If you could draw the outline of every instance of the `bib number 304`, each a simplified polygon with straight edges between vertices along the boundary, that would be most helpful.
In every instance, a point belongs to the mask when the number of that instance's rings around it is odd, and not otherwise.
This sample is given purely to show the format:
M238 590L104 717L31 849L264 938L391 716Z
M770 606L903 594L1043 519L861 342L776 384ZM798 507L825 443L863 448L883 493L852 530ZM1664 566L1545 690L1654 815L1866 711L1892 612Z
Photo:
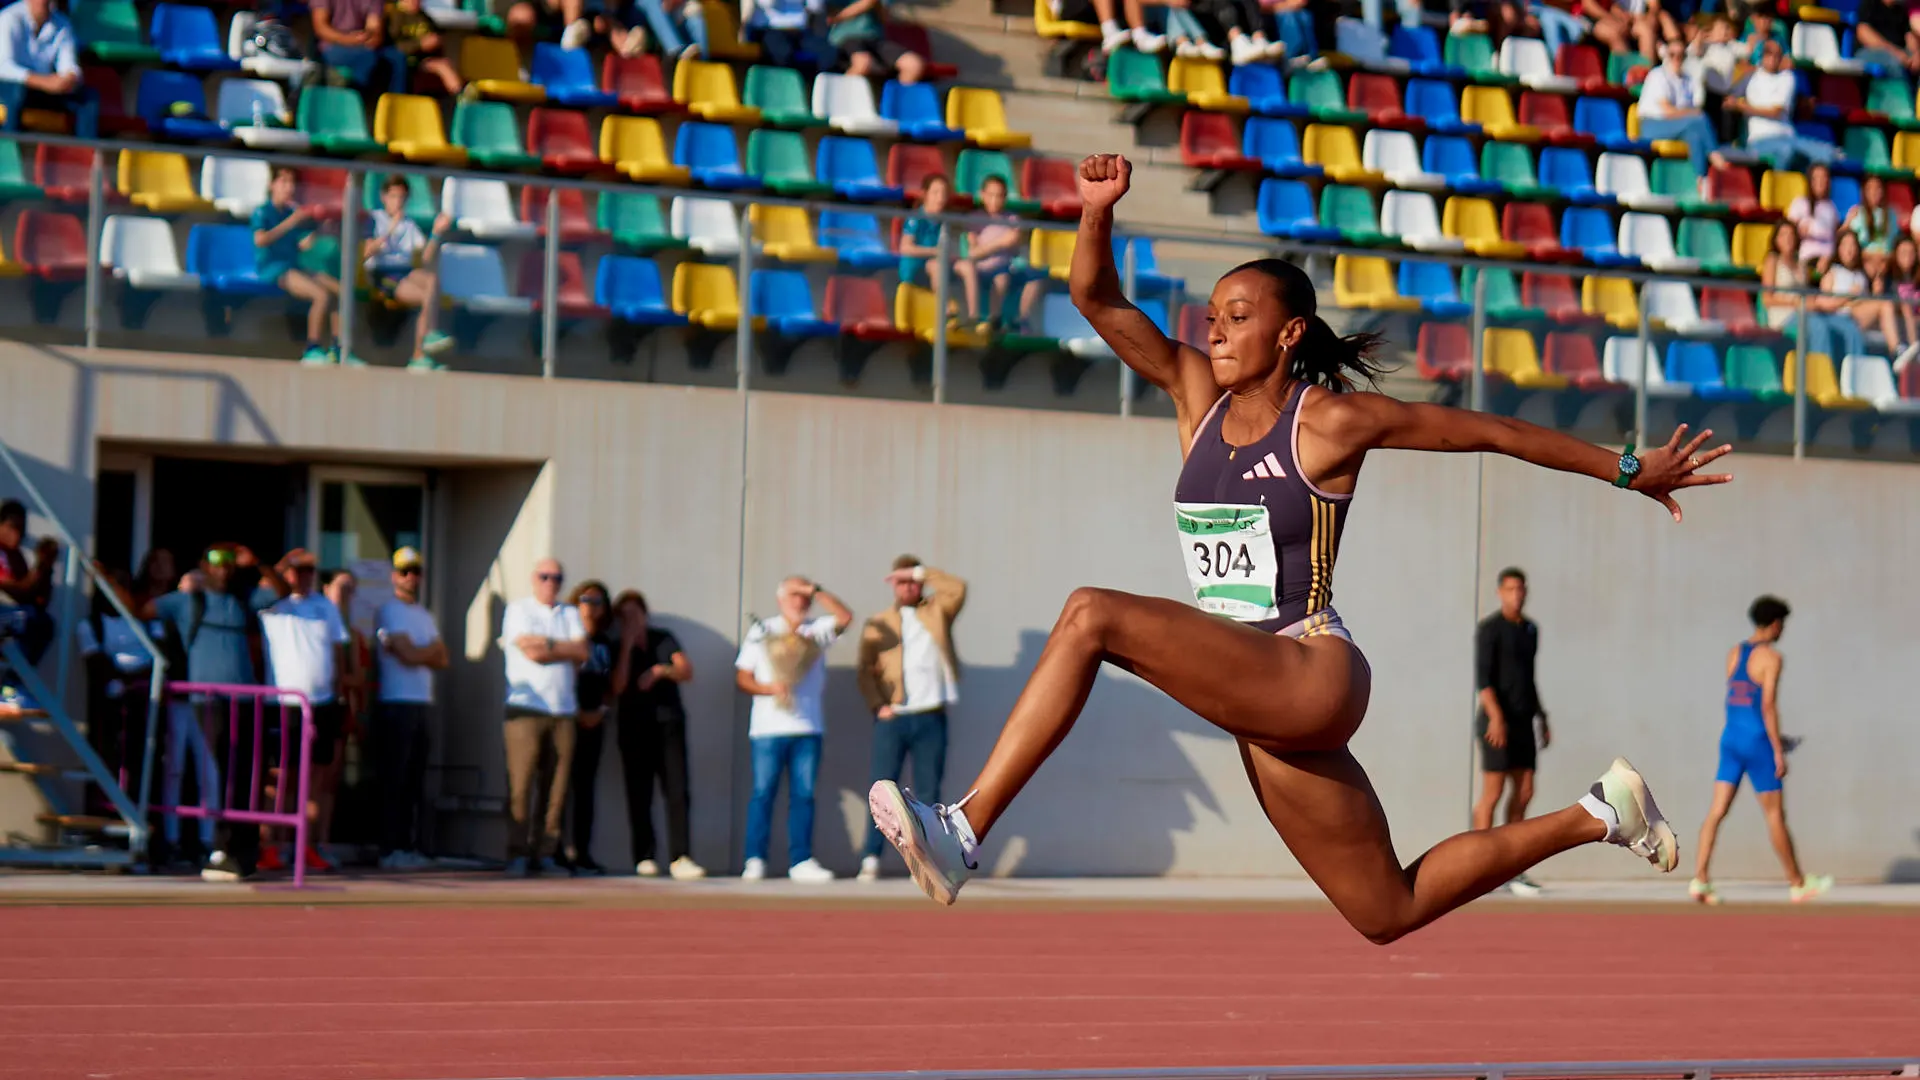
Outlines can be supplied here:
M1251 579L1257 571L1249 545L1243 542L1236 545L1221 539L1210 544L1204 541L1195 541L1192 545L1194 559L1202 575L1209 578L1225 579L1236 572L1242 579Z
M1278 562L1272 544L1267 509L1263 506L1176 503L1176 516L1183 556L1197 605L1203 610L1238 620L1251 621L1273 618Z

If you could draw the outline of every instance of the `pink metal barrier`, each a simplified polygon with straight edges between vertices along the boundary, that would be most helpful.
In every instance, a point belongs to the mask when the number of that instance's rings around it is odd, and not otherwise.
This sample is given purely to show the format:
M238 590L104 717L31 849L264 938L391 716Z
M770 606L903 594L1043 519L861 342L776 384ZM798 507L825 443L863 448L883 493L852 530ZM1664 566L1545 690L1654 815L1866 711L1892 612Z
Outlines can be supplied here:
M163 693L167 705L186 697L204 728L224 700L227 712L225 763L220 779L224 792L217 809L179 805L155 805L161 813L192 819L210 818L227 823L291 828L294 832L293 883L296 888L303 886L312 741L315 736L311 702L303 692L268 686L180 682L167 682ZM264 762L268 709L279 709L277 732L279 781L275 784L271 809L261 804L268 777ZM236 801L241 764L247 768L246 801ZM293 808L287 809L289 778L295 776ZM244 729L243 706L250 703L250 725ZM297 739L289 737L297 723ZM239 760L244 750L248 760Z

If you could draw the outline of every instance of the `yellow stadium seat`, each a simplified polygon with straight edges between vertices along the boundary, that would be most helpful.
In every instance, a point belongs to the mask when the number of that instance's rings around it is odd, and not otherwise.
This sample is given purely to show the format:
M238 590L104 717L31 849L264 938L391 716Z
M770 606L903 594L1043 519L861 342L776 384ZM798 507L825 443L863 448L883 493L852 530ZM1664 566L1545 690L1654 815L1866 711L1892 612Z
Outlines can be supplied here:
M1771 249L1776 227L1772 224L1759 222L1738 223L1734 229L1731 246L1733 261L1738 266L1757 271L1764 265L1765 257Z
M1454 195L1448 199L1443 210L1443 233L1464 242L1469 251L1486 257L1516 259L1525 257L1527 249L1524 244L1503 239L1492 203L1487 199Z
M184 155L157 151L126 151L119 155L117 173L117 190L135 205L161 213L173 213L193 211L213 211L214 205L199 195Z
M736 6L727 0L708 0L700 5L706 25L708 37L707 54L713 59L725 62L733 61L750 62L760 60L762 53L758 44L743 40Z
M1920 133L1912 132L1900 132L1895 135L1891 153L1891 163L1896 168L1909 171L1920 171Z
M1385 184L1385 175L1368 169L1363 165L1359 144L1353 129L1342 125L1309 124L1304 134L1303 155L1305 162L1322 166L1327 177L1339 183L1352 184Z
M1007 127L1002 99L997 91L990 89L956 86L948 91L945 107L946 127L966 132L968 141L985 148L1025 148L1031 145L1031 136L1026 133L1009 131Z
M1069 275L1077 240L1077 233L1073 231L1033 229L1030 238L1029 265L1033 270L1046 272L1056 280L1066 280Z
M1528 330L1505 328L1490 328L1485 331L1483 342L1483 368L1487 373L1506 378L1517 386L1530 389L1559 389L1568 386L1568 379L1561 375L1545 372L1540 363L1532 334Z
M690 324L710 330L727 331L737 328L741 314L738 290L733 270L725 265L684 262L675 268L671 291L672 310L687 317ZM755 317L752 321L753 328L759 330L765 327L765 318Z
M1807 356L1807 397L1822 408L1834 410L1856 410L1873 408L1872 401L1846 396L1840 388L1834 364L1830 356L1813 352ZM1789 394L1795 393L1797 382L1797 352L1789 352L1782 368L1783 390Z
M757 107L742 104L731 65L685 59L675 64L672 89L674 100L686 106L688 112L699 118L724 123L759 123L761 110Z
M1511 98L1506 89L1494 86L1466 86L1462 91L1461 116L1464 121L1479 124L1487 136L1501 141L1536 142L1543 136L1539 129L1518 123Z
M465 148L448 143L439 104L431 97L387 93L378 98L375 117L375 138L386 144L389 151L409 161L464 165L468 156Z
M1244 115L1252 110L1248 98L1233 95L1228 92L1226 79L1219 65L1215 62L1193 57L1177 57L1172 60L1168 72L1167 83L1169 90L1186 94L1188 105L1207 111L1224 112Z
M941 320L936 317L935 293L930 289L901 282L896 289L894 307L894 320L897 328L911 332L922 342L932 344ZM946 334L948 345L953 348L984 348L988 343L988 337L968 327L949 325Z
M463 39L459 54L459 71L476 93L492 98L519 103L542 103L546 97L545 87L531 83L524 78L517 49L510 40L470 34Z
M779 207L754 204L748 209L752 234L762 252L771 259L789 263L819 262L829 263L838 261L838 251L818 245L806 209L799 207Z
M1343 308L1400 311L1419 311L1422 306L1420 300L1401 296L1398 292L1393 269L1386 259L1377 257L1340 255L1335 259L1334 278L1334 294L1336 306Z
M10 278L23 276L29 272L25 266L13 260L4 250L4 245L0 245L0 277Z
M1801 21L1817 22L1831 24L1840 24L1843 20L1843 16L1838 11L1817 6L1809 5L1796 7L1797 18Z
M1582 310L1587 314L1602 317L1611 325L1623 329L1637 329L1639 322L1639 306L1633 283L1627 279L1587 276L1582 283Z
M1682 140L1667 139L1669 140L1654 140L1652 144L1656 155L1665 158L1687 158L1690 153L1687 143ZM1632 139L1641 139L1638 104L1628 105L1626 120L1628 137Z
M1767 210L1782 212L1797 198L1806 194L1808 187L1806 179L1802 173L1769 169L1763 174L1759 194L1760 204Z
M613 166L623 176L641 182L683 185L690 182L690 169L672 163L658 121L647 117L609 115L602 121L599 140L599 155L602 161Z
M1077 41L1097 41L1103 36L1098 26L1087 23L1060 19L1054 16L1049 0L1034 0L1034 22L1036 34L1041 38Z

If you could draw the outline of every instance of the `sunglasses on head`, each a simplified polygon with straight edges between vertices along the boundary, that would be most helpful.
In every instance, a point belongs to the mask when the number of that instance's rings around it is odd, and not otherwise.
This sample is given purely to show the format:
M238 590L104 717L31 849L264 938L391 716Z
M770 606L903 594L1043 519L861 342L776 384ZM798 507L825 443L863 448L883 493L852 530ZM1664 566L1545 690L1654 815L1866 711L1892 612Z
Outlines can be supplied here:
M210 550L206 556L206 561L211 565L226 565L235 562L235 556L232 552L224 550Z

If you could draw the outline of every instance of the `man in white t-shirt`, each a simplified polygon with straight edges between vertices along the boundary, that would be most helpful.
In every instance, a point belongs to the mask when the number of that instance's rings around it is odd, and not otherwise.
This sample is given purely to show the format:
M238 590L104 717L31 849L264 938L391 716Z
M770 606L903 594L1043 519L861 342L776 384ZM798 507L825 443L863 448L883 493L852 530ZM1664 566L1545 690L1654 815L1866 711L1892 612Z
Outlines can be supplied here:
M420 603L424 564L419 550L403 546L392 555L392 597L382 604L375 615L378 694L372 740L381 791L380 867L389 870L417 869L431 862L419 850L418 823L424 795L434 671L447 668L450 656L432 615Z
M500 643L505 659L507 690L504 738L509 779L509 842L507 874L525 877L547 867L559 845L576 734L577 701L574 686L578 666L588 658L591 650L577 608L560 600L564 574L559 562L550 558L537 562L533 575L533 595L510 602L504 614ZM533 813L536 791L547 793L544 814Z
M1696 97L1693 81L1684 73L1685 47L1677 38L1661 45L1662 63L1651 71L1643 84L1639 104L1640 138L1657 141L1678 140L1686 143L1693 166L1704 177L1710 166L1721 164L1713 127Z
M753 697L749 730L754 784L748 810L743 880L764 879L774 795L783 772L787 774L789 800L787 813L789 878L799 881L830 881L835 876L813 857L814 786L817 776L824 725L822 697L826 683L825 652L852 622L852 612L835 596L802 576L784 579L776 593L780 614L750 626L736 660L736 687ZM815 599L828 611L825 615L808 617Z
M1728 108L1747 114L1746 148L1754 154L1771 159L1775 169L1786 169L1795 153L1815 163L1830 163L1840 155L1832 144L1801 136L1792 122L1797 86L1797 81L1780 43L1770 39L1763 44L1760 69L1750 74L1739 97L1728 100Z
M316 588L318 570L316 557L304 548L296 548L263 574L260 589L278 595L259 612L270 685L303 693L310 706L314 732L310 750L309 800L307 811L310 820L317 819L320 805L329 805L338 778L339 746L346 725L341 680L347 670L346 648L350 638L340 613ZM311 847L299 854L313 871L332 869L322 856ZM269 871L283 866L277 848L270 845L263 852L259 867ZM296 709L298 699L289 696L282 700L290 714ZM295 777L281 777L281 784L295 784Z

